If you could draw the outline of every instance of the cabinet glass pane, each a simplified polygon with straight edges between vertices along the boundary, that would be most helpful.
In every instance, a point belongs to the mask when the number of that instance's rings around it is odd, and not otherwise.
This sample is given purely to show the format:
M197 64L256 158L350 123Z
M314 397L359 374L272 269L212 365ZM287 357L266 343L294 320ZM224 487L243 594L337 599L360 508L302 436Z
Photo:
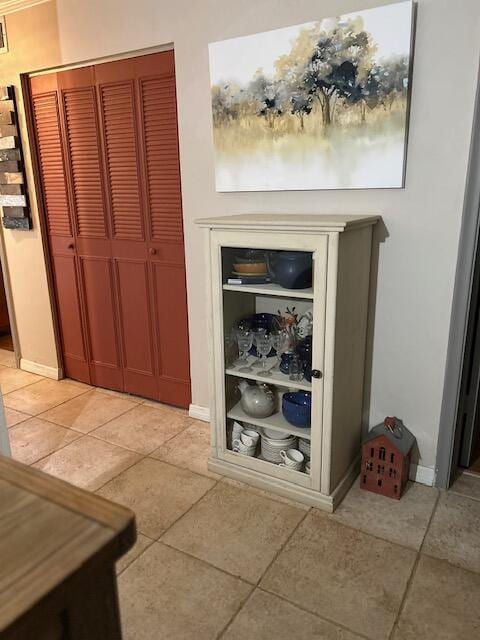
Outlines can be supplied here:
M222 254L223 307L226 396L226 439L227 449L236 453L240 464L248 458L255 458L271 465L280 465L293 473L309 473L312 395L311 389L313 311L313 297L312 274L313 254L309 252L294 252L224 247Z

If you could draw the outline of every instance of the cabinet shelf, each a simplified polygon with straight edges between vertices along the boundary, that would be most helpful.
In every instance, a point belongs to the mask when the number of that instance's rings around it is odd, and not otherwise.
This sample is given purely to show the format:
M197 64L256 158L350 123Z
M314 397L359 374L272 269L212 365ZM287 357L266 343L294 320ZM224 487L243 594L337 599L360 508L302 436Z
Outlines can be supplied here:
M240 378L263 382L270 385L279 386L291 389L295 389L307 391L312 391L312 384L306 380L298 381L291 381L288 376L278 371L273 372L271 376L262 376L254 372L250 373L243 373L236 369L230 367L226 369L225 373L228 375Z
M239 402L227 413L227 417L236 421L245 422L261 427L277 430L283 433L291 434L305 439L310 441L311 435L311 428L298 428L290 425L280 411L266 418L259 419L251 417L244 412Z
M276 296L287 298L295 298L312 300L314 296L313 292L313 288L301 289L286 289L276 284L270 283L268 284L223 284L223 290L232 291L237 291L256 294L260 294Z

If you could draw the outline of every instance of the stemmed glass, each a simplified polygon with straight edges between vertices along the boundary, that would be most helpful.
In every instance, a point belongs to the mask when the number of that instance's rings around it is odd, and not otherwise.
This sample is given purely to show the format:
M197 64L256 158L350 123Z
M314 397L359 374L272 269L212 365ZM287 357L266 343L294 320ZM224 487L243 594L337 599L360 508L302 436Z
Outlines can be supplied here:
M245 366L238 370L241 372L248 372L253 371L247 360L249 352L253 344L254 337L252 332L248 330L237 330L237 342L240 353L240 359L234 364L239 365L245 364Z
M270 334L271 338L271 347L275 350L276 354L277 364L272 369L278 370L280 365L281 357L282 353L284 352L288 345L289 338L287 332L280 330L279 331L275 331Z
M258 375L265 376L272 376L271 372L266 368L267 364L267 357L272 347L272 343L270 335L264 334L262 335L258 335L256 339L256 346L257 350L261 357L262 370Z
M258 327L252 330L254 338L253 343L257 350L258 355L259 353L257 343L259 337L265 336L267 331L266 328L262 327ZM260 358L259 358L251 364L254 367L261 367L262 363Z

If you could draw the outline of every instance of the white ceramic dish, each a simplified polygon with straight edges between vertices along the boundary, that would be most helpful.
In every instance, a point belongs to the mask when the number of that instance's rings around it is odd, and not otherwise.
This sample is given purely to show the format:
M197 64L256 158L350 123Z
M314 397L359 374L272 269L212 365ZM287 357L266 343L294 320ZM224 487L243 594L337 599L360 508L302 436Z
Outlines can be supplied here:
M262 431L262 435L267 438L271 440L284 440L291 437L291 434L286 433L278 431L273 429L263 428Z

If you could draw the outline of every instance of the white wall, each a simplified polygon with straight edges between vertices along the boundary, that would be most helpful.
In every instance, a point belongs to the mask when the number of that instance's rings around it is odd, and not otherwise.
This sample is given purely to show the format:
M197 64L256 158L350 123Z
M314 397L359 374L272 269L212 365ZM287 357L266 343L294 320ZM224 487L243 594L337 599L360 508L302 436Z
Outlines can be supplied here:
M128 0L58 0L59 28L63 63L70 63L173 42L176 55L180 140L191 340L193 403L203 405L209 403L205 364L207 355L203 244L200 233L193 224L195 217L251 212L382 214L388 235L380 250L372 374L370 424L378 423L385 415L397 414L418 437L422 465L434 466L446 355L451 302L480 46L480 3L476 0L419 0L406 186L405 190L378 190L215 194L209 86L207 42L285 26L387 3L374 0L242 0L206 0L200 1Z

